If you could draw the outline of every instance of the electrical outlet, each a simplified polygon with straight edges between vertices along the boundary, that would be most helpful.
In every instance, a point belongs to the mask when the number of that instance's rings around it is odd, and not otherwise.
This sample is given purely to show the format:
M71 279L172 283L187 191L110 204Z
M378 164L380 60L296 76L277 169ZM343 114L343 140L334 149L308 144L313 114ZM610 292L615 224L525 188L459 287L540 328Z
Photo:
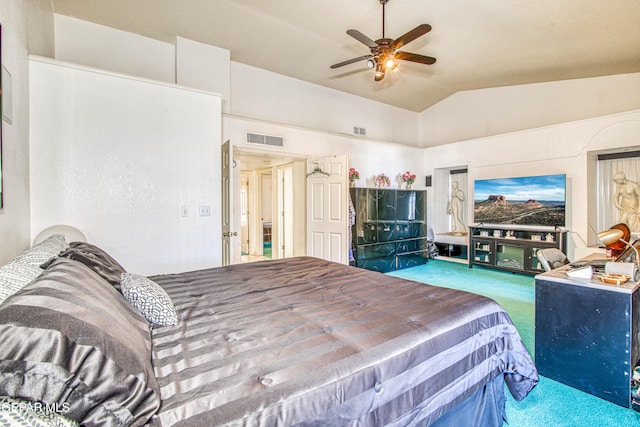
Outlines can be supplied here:
M207 206L200 206L199 209L199 215L202 216L210 216L211 214L211 210L210 206L206 205Z

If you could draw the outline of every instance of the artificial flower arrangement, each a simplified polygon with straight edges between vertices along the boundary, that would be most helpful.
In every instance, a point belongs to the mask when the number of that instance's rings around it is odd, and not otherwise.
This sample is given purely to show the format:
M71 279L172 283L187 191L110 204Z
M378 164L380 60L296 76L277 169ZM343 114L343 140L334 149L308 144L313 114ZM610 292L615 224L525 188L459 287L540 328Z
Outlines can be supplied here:
M391 183L390 178L388 177L384 174L379 174L376 178L376 183L378 187L389 187Z
M359 172L353 168L350 168L349 171L349 181L352 183L360 179Z
M411 185L415 182L416 176L416 174L414 174L409 171L408 171L401 175L403 182L404 182L409 185Z

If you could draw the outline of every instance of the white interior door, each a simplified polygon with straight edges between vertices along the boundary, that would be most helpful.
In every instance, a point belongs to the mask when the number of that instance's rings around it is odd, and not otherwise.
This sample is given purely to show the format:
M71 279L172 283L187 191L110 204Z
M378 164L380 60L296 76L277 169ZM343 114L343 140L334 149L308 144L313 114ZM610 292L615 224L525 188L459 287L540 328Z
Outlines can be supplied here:
M221 173L222 177L221 182L222 215L222 265L229 265L233 262L232 244L231 239L238 234L233 231L233 218L234 214L233 193L233 151L231 142L228 140L222 145L221 162Z
M241 220L240 230L241 242L241 252L244 253L249 254L249 248L250 232L249 225L250 221L249 212L249 178L247 174L241 174L241 187L240 198Z
M346 155L307 159L307 255L346 264L348 263L348 173L347 169L348 159Z

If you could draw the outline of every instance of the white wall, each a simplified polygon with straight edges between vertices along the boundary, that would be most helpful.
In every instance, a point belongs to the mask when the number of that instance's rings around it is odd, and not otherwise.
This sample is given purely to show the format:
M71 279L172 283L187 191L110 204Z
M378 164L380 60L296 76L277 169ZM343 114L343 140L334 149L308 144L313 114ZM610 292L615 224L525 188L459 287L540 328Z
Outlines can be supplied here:
M420 113L420 146L426 147L507 133L511 132L634 110L640 108L640 73L627 74L503 87L459 92Z
M56 14L56 59L128 74L179 84L223 94L224 112L235 116L343 134L352 135L354 126L365 128L369 139L418 145L418 113L402 109L238 63L230 60L231 52L178 37L175 45L154 40L131 33ZM215 75L222 78L216 82L206 73L216 67ZM230 90L226 73L230 69ZM173 71L177 67L177 77Z
M2 156L4 209L0 209L0 265L5 263L30 246L31 240L30 226L29 183L29 104L28 53L32 52L44 55L53 55L54 47L53 39L54 23L52 6L50 0L31 0L27 1L0 1L0 23L2 27L2 63L12 75L12 124L2 121Z
M102 69L171 83L175 83L175 45L163 42L67 16L55 14L55 58L61 61L65 61Z
M32 234L52 224L71 224L82 230L90 241L109 252L129 271L145 275L174 272L215 266L221 264L220 165L220 96L180 87L82 68L41 58L33 58L30 65L31 81L31 176ZM198 216L198 206L211 206L211 216ZM181 206L188 206L189 217L181 217Z
M230 51L190 40L178 36L176 43L176 83L183 86L196 88L213 93L218 93L222 95L222 113L230 113L231 90L230 85L231 78L230 57Z
M430 175L435 169L464 165L468 166L467 213L467 218L473 218L473 180L480 179L565 173L567 177L567 219L566 228L571 231L568 241L568 252L570 259L576 259L596 250L585 245L595 226L595 219L588 218L589 204L589 191L595 191L587 185L589 152L615 148L640 146L640 109L630 112L571 122L491 137L470 140L426 149L424 153L424 161ZM436 198L429 192L429 222L438 215L442 215L447 201L445 197ZM434 181L434 186L441 184Z
M246 133L250 132L283 137L286 146L282 149L257 145L269 153L287 153L307 157L315 157L345 154L349 155L349 166L358 169L361 178L357 183L358 187L374 186L373 178L380 173L384 173L392 179L392 188L398 188L398 182L394 181L398 176L408 170L419 175L414 188L424 188L424 174L425 170L423 153L424 149L399 144L378 142L355 137L324 132L320 132L307 129L233 117L225 116L223 120L223 141L229 139L237 148L249 150L255 150L256 144L246 143Z
M418 146L418 113L394 107L367 99L238 63L232 61L231 114L243 118L251 118L259 120L348 135L353 135L353 126L365 128L367 138L374 140L394 142Z

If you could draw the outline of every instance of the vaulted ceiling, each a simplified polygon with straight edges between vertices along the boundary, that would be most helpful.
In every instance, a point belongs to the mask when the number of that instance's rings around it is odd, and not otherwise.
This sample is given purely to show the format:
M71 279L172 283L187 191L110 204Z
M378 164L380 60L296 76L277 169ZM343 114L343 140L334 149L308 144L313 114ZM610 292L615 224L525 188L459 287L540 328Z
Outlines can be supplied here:
M426 65L401 61L399 70L377 83L364 60L332 70L329 65L371 53L369 48L346 33L347 29L356 29L374 41L382 36L382 8L380 0L52 0L55 12L171 43L179 36L230 50L234 61L410 110L419 112L458 91L624 73L640 72L640 0L389 0L386 6L385 36L394 39L423 23L432 25L432 31L405 45L401 50L438 58L434 65Z

